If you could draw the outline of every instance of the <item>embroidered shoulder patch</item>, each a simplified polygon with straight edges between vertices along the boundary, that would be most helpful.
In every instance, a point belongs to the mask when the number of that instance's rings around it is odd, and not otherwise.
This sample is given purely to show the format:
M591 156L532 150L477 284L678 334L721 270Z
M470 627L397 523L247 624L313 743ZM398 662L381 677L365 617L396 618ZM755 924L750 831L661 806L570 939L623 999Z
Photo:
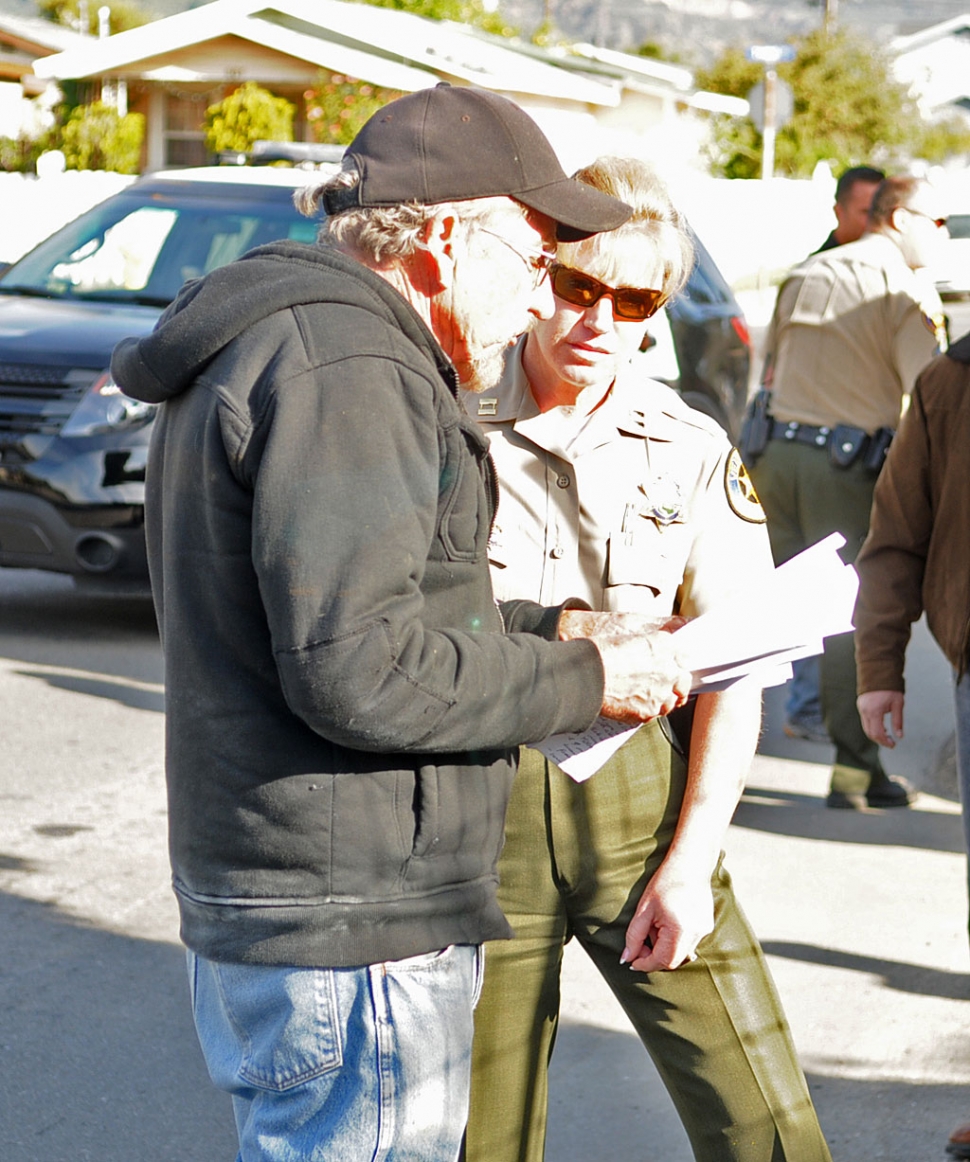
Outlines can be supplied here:
M751 523L765 523L767 519L758 497L752 481L737 449L733 447L726 462L724 484L727 499L733 512L742 519Z

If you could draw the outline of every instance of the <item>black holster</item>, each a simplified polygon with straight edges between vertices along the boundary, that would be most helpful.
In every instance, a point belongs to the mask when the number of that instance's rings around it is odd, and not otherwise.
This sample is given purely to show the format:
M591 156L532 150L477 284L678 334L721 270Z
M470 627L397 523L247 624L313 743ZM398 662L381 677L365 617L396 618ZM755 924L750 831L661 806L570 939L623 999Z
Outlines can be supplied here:
M739 444L739 451L745 464L749 468L764 451L771 437L772 421L769 408L770 392L764 389L759 389L748 403L742 421Z

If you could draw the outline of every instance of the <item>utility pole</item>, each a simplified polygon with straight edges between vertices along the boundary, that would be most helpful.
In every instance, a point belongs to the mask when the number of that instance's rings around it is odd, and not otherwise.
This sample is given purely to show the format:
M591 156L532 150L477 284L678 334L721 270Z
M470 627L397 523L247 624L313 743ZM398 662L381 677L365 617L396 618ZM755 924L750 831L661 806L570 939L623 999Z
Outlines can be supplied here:
M769 180L773 177L774 169L776 130L777 82L777 72L771 65L766 65L765 69L764 90L764 121L762 155L762 167L761 176L762 180Z
M838 0L825 0L824 30L826 34L835 32L838 20Z
M746 51L746 58L764 65L763 104L760 114L752 117L762 130L762 180L771 180L774 170L776 132L779 122L786 123L792 115L791 91L784 82L779 81L776 68L779 64L791 61L796 55L791 45L754 45ZM779 110L779 85L781 90L783 110ZM749 101L753 100L759 84L749 95Z

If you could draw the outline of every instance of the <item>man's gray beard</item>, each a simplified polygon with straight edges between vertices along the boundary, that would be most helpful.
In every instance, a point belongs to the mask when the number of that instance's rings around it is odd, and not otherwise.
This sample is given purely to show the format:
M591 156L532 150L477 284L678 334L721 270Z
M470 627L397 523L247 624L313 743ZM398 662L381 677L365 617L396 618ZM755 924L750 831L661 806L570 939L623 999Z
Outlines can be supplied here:
M466 364L458 369L460 386L464 390L476 395L494 388L500 383L504 371L506 348L495 347L477 360Z

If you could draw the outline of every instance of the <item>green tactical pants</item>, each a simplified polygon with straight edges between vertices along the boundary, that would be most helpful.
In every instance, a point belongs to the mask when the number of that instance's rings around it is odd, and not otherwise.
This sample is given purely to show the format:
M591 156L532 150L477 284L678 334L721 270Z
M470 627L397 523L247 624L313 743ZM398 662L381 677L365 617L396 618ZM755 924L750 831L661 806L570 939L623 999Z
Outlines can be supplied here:
M642 974L619 964L626 930L645 885L667 852L679 814L685 783L684 763L673 754L655 723L639 730L589 782L577 784L537 752L524 747L508 813L506 845L500 863L500 902L517 934L514 940L487 944L483 993L476 1012L470 1115L465 1156L469 1162L542 1162L547 1114L547 1073L558 1024L561 961L565 944L576 935L624 1008L672 1096L698 1159L704 1162L831 1162L764 956L735 899L728 874L720 865L713 876L716 929L698 945L698 959L673 971Z
M847 541L840 554L847 563L853 563L867 535L876 477L858 461L845 470L831 465L827 450L781 440L771 441L750 472L768 519L768 528L775 564L780 564L837 530ZM849 792L864 792L870 784L888 779L880 761L878 745L865 735L856 706L856 676L853 633L826 638L821 667L821 693L823 718L836 750L831 789Z

